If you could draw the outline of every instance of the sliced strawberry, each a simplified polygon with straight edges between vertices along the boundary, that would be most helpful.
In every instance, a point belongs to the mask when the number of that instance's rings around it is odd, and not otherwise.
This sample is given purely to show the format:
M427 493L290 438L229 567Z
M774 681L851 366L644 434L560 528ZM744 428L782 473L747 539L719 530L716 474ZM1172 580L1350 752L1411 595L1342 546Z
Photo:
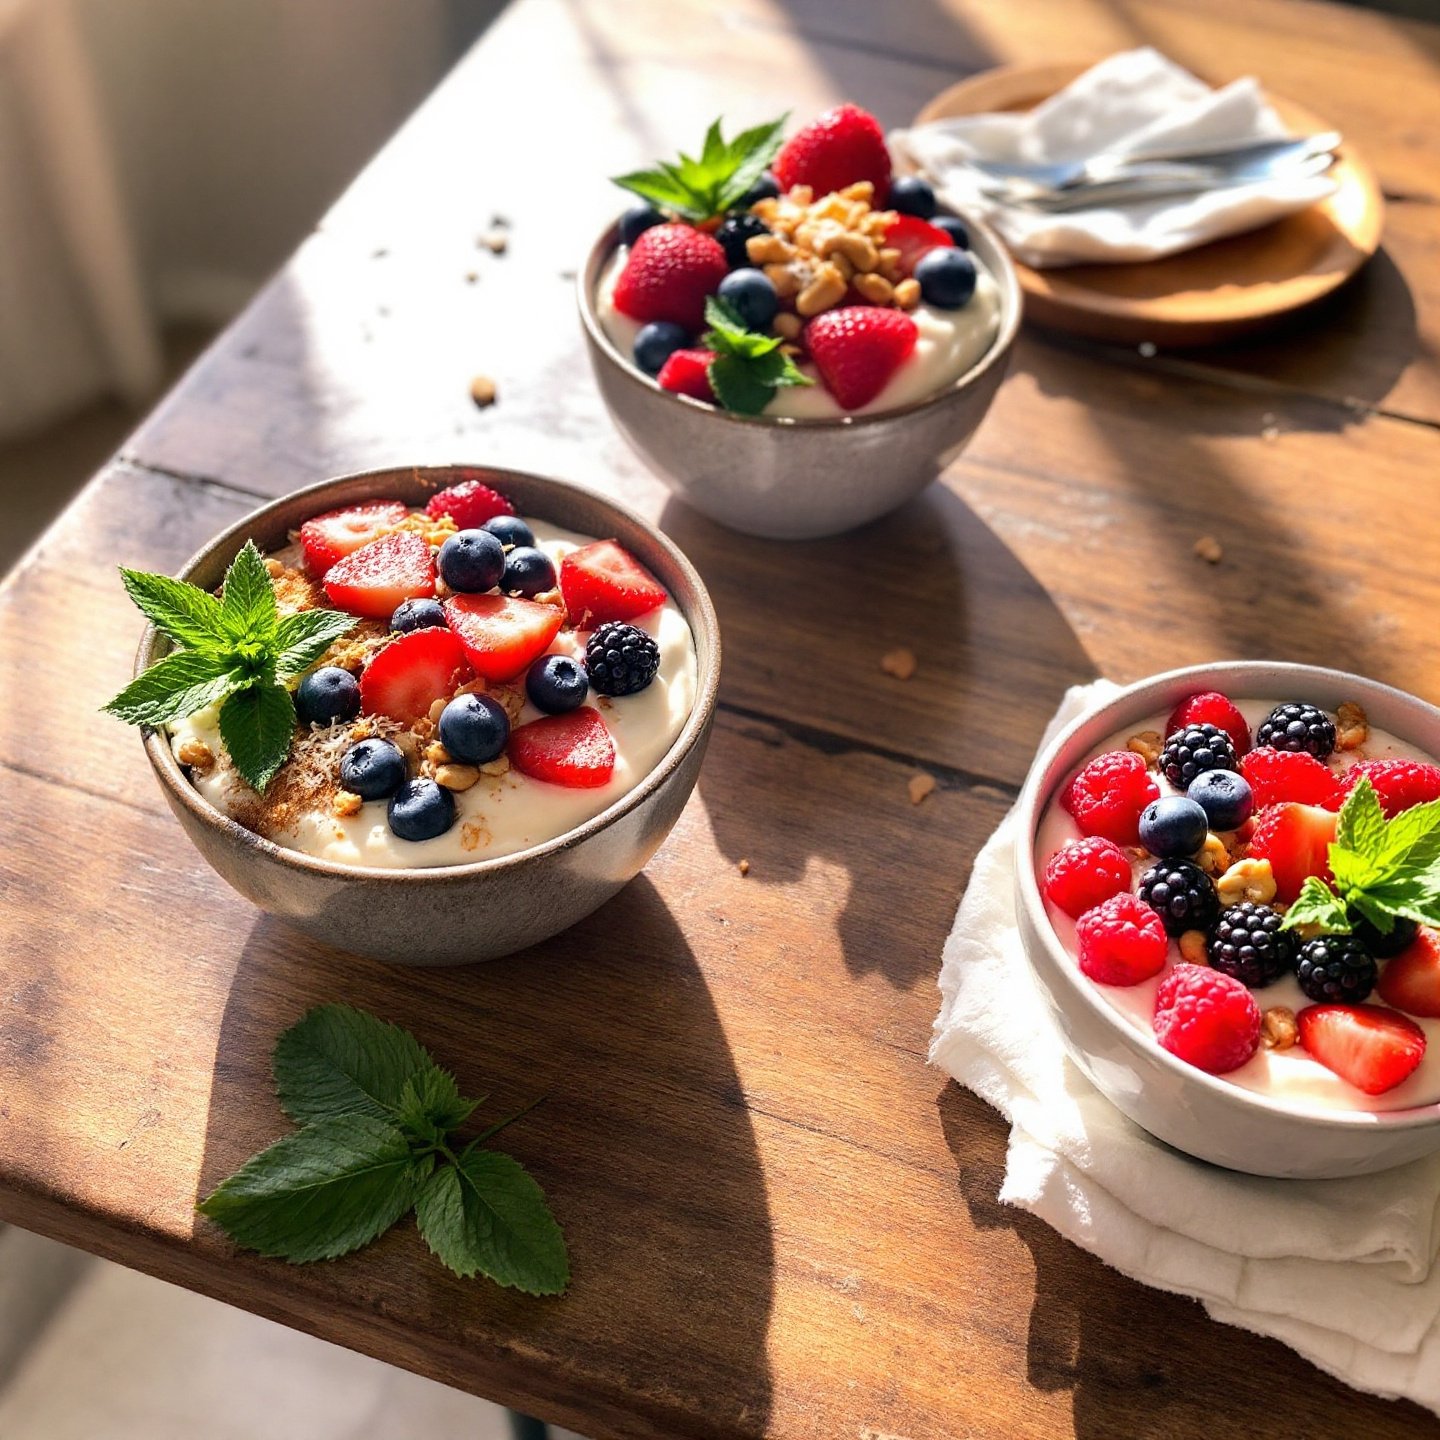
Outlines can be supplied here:
M627 621L656 608L667 600L666 592L649 572L615 540L601 540L572 551L560 563L560 586L571 624L581 629L592 629L606 621Z
M1283 804L1271 807L1258 815L1249 844L1249 857L1269 860L1276 883L1278 901L1287 905L1295 900L1306 878L1313 875L1327 880L1332 879L1328 861L1328 848L1335 838L1337 816L1333 812L1305 804Z
M382 500L330 511L311 518L300 528L299 537L307 569L316 577L321 577L343 557L374 541L407 517L409 510L403 502Z
M1224 695L1218 692L1198 692L1183 699L1172 713L1165 729L1166 739L1177 731L1191 725L1207 723L1225 731L1233 742L1238 757L1250 751L1252 741L1248 724L1233 703Z
M615 283L612 301L619 312L639 322L670 321L694 333L703 328L706 297L715 291L730 269L723 248L715 238L690 225L666 223L648 228L637 238Z
M713 404L717 401L708 374L709 367L716 357L716 352L701 348L688 348L674 351L668 356L655 379L662 389Z
M1337 776L1319 760L1305 752L1280 751L1269 747L1259 747L1244 755L1240 762L1240 772L1249 784L1257 809L1285 802L1293 802L1337 810L1343 797Z
M916 263L933 248L953 246L953 239L947 232L916 216L898 214L885 230L884 246L900 250L899 266L906 276L913 274Z
M362 706L366 713L385 715L407 723L426 715L436 699L450 697L458 686L473 677L459 639L445 628L432 627L405 634L376 653L359 680Z
M565 620L560 608L516 596L460 594L443 602L447 623L459 639L472 666L487 681L506 681L516 677L550 646Z
M1314 1059L1368 1095L1379 1095L1396 1087L1414 1072L1423 1059L1427 1043L1424 1031L1410 1019L1398 1012L1373 1005L1322 1004L1304 1008L1297 1016L1301 1044Z
M507 497L477 479L468 479L438 492L429 499L425 510L432 517L447 515L453 519L459 529L479 528L486 521L500 515L516 515L515 507Z
M615 754L614 744L603 718L591 705L567 713L547 716L518 727L511 734L507 753L514 768L531 778L573 788L597 788L608 783L613 773Z
M878 396L898 368L913 352L919 333L914 321L901 311L866 305L842 307L823 312L808 323L805 332L805 342L825 384L840 406L847 411L858 409Z
M1377 992L1386 1003L1409 1014L1440 1019L1440 941L1433 930L1421 928L1410 945L1385 963L1379 977Z
M889 191L892 164L883 130L874 116L848 102L823 113L803 127L785 143L773 162L772 171L784 191L798 185L810 185L816 200L829 193L868 179L873 184L875 204L882 205Z
M1402 758L1363 760L1350 767L1340 780L1343 791L1348 794L1363 776L1369 779L1387 817L1392 818L1404 810L1440 797L1440 766Z
M435 565L430 547L420 535L408 531L390 534L348 554L326 572L323 585L330 602L339 608L366 618L388 619L402 601L413 598L432 597L435 593Z

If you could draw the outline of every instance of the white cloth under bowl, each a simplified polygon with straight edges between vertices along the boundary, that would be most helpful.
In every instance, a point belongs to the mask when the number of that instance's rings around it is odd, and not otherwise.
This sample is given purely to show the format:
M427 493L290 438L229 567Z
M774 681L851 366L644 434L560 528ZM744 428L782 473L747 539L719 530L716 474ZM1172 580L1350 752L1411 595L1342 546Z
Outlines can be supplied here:
M1349 1385L1384 1396L1409 1398L1440 1413L1440 1268L1434 1265L1440 1234L1440 1155L1373 1176L1321 1181L1287 1181L1246 1176L1186 1159L1125 1119L1070 1061L1028 969L1017 928L1013 900L1015 818L1011 813L980 852L945 949L939 984L943 999L930 1050L931 1061L1001 1111L1012 1122L1000 1201L1035 1213L1072 1241L1143 1284L1199 1298L1212 1318L1277 1338ZM1107 681L1070 689L1046 736L1116 690Z
M972 160L1014 163L1071 162L1104 154L1137 154L1227 147L1284 136L1287 130L1253 78L1243 78L1216 91L1148 46L1108 57L1029 112L957 116L891 134L892 149L931 181L945 206L989 221L1019 260L1037 269L1079 263L1127 263L1152 260L1259 227L1318 202L1336 191L1335 182L1325 176L1271 180L1127 205L1111 205L1052 215L995 200L981 192Z

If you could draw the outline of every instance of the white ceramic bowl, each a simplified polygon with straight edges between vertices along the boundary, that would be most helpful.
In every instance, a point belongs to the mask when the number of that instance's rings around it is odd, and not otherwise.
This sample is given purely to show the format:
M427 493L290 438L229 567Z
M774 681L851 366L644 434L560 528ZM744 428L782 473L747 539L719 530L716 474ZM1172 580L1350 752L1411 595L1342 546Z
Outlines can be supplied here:
M1231 662L1167 672L1138 683L1074 721L1042 752L1021 795L1016 861L1016 906L1022 942L1032 970L1074 1061L1102 1093L1133 1121L1158 1138L1191 1155L1231 1169L1263 1176L1321 1178L1365 1174L1387 1169L1440 1149L1440 1103L1386 1112L1298 1110L1204 1072L1176 1058L1117 1014L1067 953L1052 927L1040 890L1035 861L1036 830L1053 796L1086 755L1111 735L1157 713L1168 713L1186 694L1215 689L1237 699L1305 699L1332 711L1345 699L1360 702L1372 723L1433 755L1440 755L1440 710L1412 696L1364 678L1325 668L1265 662Z

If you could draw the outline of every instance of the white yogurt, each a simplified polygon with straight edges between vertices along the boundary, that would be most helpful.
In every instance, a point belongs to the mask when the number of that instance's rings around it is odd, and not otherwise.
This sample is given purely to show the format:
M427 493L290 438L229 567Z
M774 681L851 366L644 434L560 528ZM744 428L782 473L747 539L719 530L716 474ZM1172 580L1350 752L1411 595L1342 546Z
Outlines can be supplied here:
M1427 1049L1419 1068L1400 1085L1380 1096L1367 1095L1315 1060L1298 1045L1288 1050L1268 1050L1262 1046L1245 1065L1219 1077L1303 1110L1395 1110L1440 1101L1440 1020L1409 1016L1427 1035ZM1165 968L1153 978L1133 986L1110 986L1082 977L1131 1026L1153 1041L1152 1021L1156 993L1163 978L1182 959L1173 939ZM1060 807L1058 793L1039 826L1035 850L1036 873L1043 879L1044 864L1055 851L1082 834L1072 817ZM1408 758L1429 762L1433 758L1391 735L1372 727L1366 744L1358 750L1335 753L1335 767L1342 770L1362 759ZM1297 1012L1312 1004L1292 974L1267 987L1251 991L1262 1011L1280 1005ZM1169 716L1161 714L1124 728L1084 758L1082 765L1102 753L1125 748L1128 737L1148 729L1163 732ZM1077 955L1076 922L1047 900L1046 905L1053 927L1073 960ZM1253 732L1278 701L1234 701ZM1161 773L1151 772L1162 794L1177 793ZM1134 862L1135 881L1154 861L1148 857ZM1367 1003L1382 1003L1372 994Z
M588 701L602 713L616 749L613 775L604 787L577 790L528 777L513 769L500 776L484 776L468 790L455 793L456 820L446 833L428 841L410 842L397 838L387 825L385 800L365 803L354 817L338 818L327 809L305 813L293 828L271 835L274 842L327 861L367 867L417 868L469 863L514 853L563 835L598 814L639 784L667 754L692 710L697 688L698 667L690 628L672 600L631 622L657 639L661 662L655 680L640 694L612 699L592 694ZM219 809L229 814L256 798L227 762L192 776L196 789ZM222 752L217 707L209 707L171 726L175 750L186 738L200 738L217 756ZM558 565L565 554L590 540L535 520L528 520L539 546ZM549 651L583 658L586 633L564 630ZM540 718L541 713L527 701L517 724Z

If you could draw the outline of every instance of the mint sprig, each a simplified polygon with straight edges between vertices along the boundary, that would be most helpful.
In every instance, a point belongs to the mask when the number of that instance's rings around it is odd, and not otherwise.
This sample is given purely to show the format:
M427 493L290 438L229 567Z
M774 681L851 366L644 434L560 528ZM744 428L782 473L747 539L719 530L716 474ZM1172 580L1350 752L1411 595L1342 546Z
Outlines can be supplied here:
M755 185L780 148L787 115L745 131L727 142L723 137L719 118L707 130L699 160L682 153L676 162L659 162L655 168L612 177L613 183L636 194L658 208L686 220L699 223L724 213Z
M569 1282L569 1263L564 1238L536 1182L515 1159L482 1146L519 1116L492 1125L462 1147L452 1136L480 1103L462 1098L453 1074L441 1068L409 1032L347 1005L316 1007L278 1039L271 1067L283 1110L302 1127L253 1157L197 1205L242 1247L297 1263L338 1257L368 1244L414 1209L421 1236L441 1261L464 1278L478 1274L533 1295L561 1294Z
M723 408L742 414L759 414L778 389L790 386L809 386L815 382L800 371L789 356L781 352L782 338L748 330L736 308L717 296L707 297L705 313L709 327L700 343L717 354L706 369L711 387Z
M247 542L226 571L220 599L196 586L163 575L121 568L122 582L136 606L178 649L146 670L102 708L128 723L159 727L221 701L220 733L237 771L256 791L263 791L287 757L297 718L285 682L303 673L357 623L354 618L334 610L314 609L280 618L270 577L255 543Z

